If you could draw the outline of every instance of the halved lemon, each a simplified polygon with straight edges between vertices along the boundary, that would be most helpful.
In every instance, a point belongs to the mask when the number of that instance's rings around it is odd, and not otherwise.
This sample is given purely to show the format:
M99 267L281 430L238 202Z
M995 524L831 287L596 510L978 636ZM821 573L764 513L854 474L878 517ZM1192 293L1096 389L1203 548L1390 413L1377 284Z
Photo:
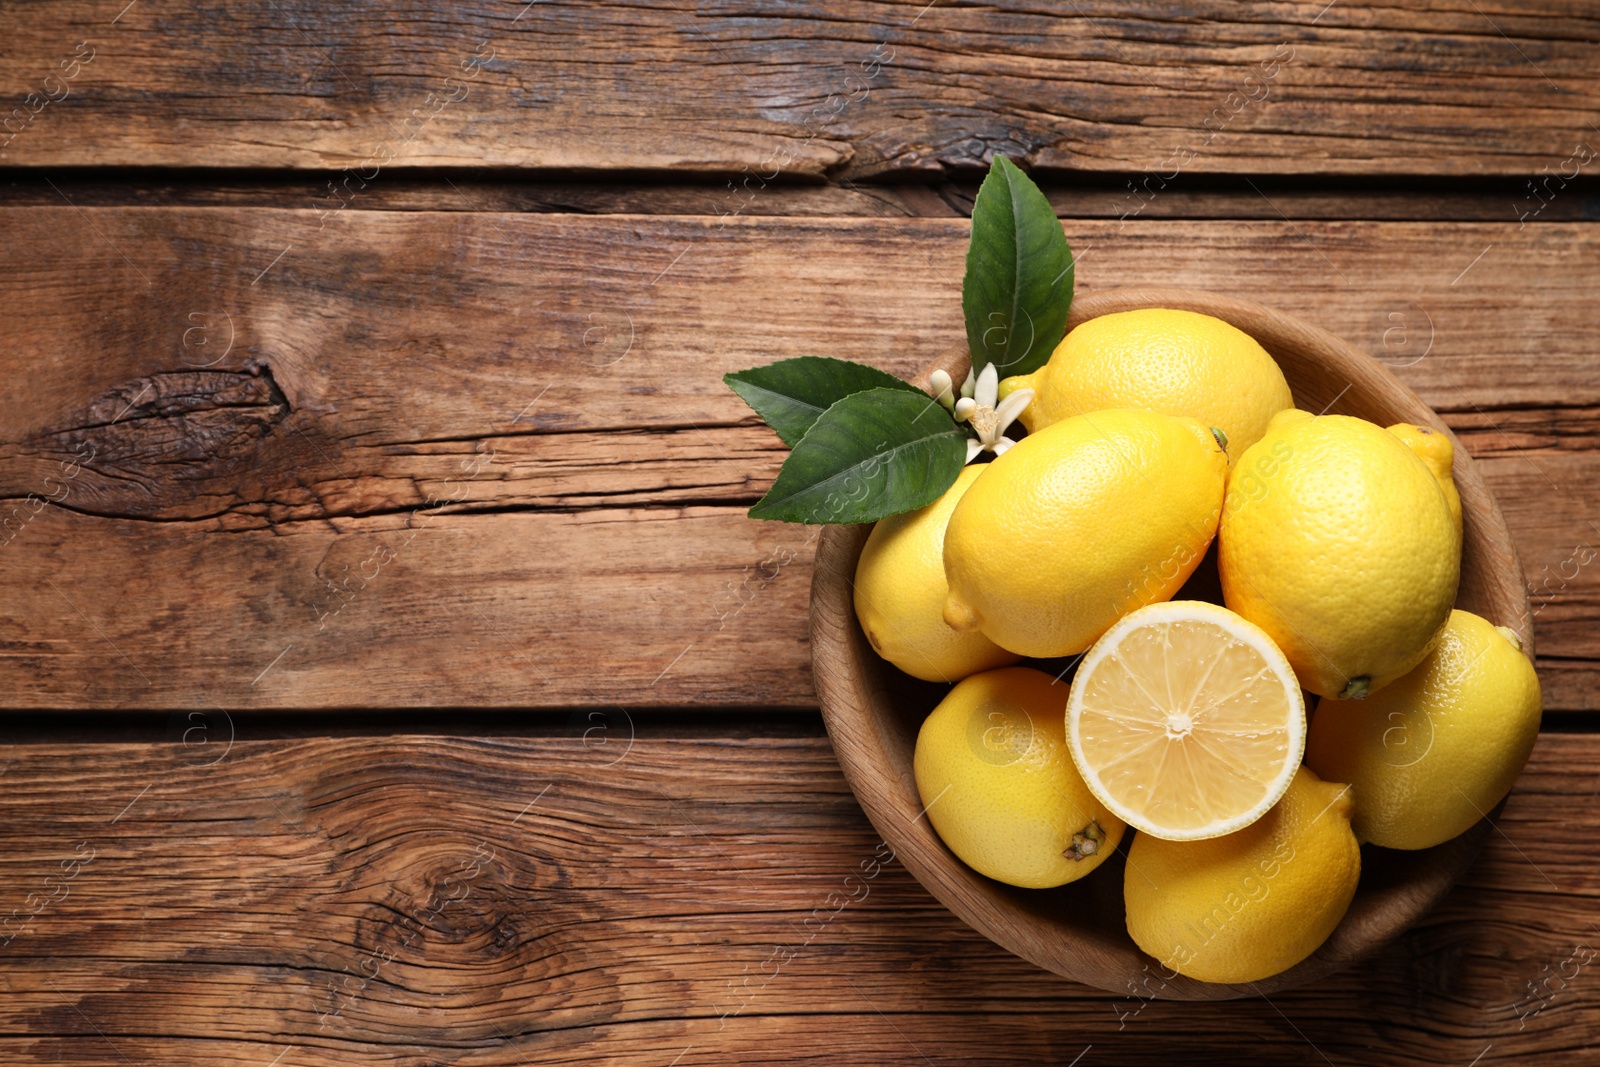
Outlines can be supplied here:
M1107 808L1136 829L1165 840L1200 840L1232 833L1256 821L1283 796L1302 760L1306 730L1304 697L1287 659L1262 629L1223 607L1198 601L1175 601L1146 606L1123 617L1088 652L1071 687L1066 717L1069 748L1086 785Z

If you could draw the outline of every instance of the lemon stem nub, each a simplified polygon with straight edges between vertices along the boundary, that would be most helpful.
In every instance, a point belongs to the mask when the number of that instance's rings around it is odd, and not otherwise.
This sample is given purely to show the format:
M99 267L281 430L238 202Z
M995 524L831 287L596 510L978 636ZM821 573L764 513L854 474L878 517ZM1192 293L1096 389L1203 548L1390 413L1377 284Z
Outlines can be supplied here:
M1504 626L1494 626L1495 630L1498 632L1519 652L1523 651L1523 646L1521 641L1515 631L1508 627Z
M1228 438L1224 431L1217 427L1213 426L1208 429L1221 449L1226 452L1228 444Z
M942 614L946 625L959 633L979 629L981 621L976 611L968 604L952 595L947 598Z
M1340 693L1337 699L1346 700L1360 700L1368 695L1371 681L1371 677L1367 675L1350 678L1344 689Z
M1097 820L1093 820L1082 830L1074 834L1071 845L1063 852L1063 857L1076 861L1080 861L1096 854L1105 840L1105 832Z

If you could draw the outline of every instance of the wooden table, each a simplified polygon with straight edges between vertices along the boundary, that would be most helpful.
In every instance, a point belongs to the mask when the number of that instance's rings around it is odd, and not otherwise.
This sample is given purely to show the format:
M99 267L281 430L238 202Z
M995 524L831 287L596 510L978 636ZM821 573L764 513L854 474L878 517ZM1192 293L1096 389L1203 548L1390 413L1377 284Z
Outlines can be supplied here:
M0 1062L123 1065L898 1063L1597 1063L1600 1040L1600 804L1600 364L1596 9L1564 0L1399 6L1370 3L968 3L498 2L3 0L0 245L0 680L9 731L0 764ZM992 153L1023 160L1050 193L1079 255L1079 291L1147 282L1226 290L1297 313L1371 350L1444 415L1480 464L1516 535L1536 611L1546 729L1482 857L1443 908L1357 970L1274 999L1197 1006L1101 993L1035 970L965 928L892 862L848 892L843 879L884 851L842 780L815 706L805 625L813 530L747 520L783 451L719 380L724 371L804 352L860 358L905 376L961 336L959 290L970 200Z

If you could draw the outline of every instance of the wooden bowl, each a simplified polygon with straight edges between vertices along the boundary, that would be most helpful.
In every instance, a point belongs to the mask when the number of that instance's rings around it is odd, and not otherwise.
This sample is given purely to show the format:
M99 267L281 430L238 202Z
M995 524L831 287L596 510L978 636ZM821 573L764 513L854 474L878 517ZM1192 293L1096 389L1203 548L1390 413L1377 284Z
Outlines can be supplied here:
M945 847L923 814L911 767L917 729L946 689L905 677L873 652L855 619L852 600L853 572L871 526L825 527L820 535L811 596L811 634L816 684L826 725L848 781L869 818L900 861L929 891L966 923L1008 950L1050 971L1118 994L1202 1000L1269 994L1306 983L1350 965L1408 928L1443 896L1474 859L1489 826L1487 819L1449 842L1424 851L1404 852L1364 846L1361 881L1347 915L1320 949L1301 964L1268 980L1246 985L1210 984L1174 975L1139 950L1125 931L1122 851L1077 883L1051 890L1022 890L989 879L968 868ZM1283 313L1247 301L1198 291L1159 288L1103 291L1074 300L1069 328L1102 314L1154 307L1190 310L1222 318L1258 340L1278 361L1301 409L1356 415L1382 425L1407 421L1450 432L1439 417L1380 363L1335 336ZM1532 655L1531 617L1521 567L1503 519L1471 458L1457 443L1454 472L1464 512L1464 547L1457 605L1515 630ZM965 345L936 362L960 382L969 367Z

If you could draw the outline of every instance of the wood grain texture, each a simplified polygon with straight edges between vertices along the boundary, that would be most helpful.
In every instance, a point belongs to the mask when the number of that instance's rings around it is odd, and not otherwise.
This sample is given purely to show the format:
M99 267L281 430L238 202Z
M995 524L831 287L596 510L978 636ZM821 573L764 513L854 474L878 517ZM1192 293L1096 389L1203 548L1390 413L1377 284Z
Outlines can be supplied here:
M1592 8L1570 0L1409 8L1364 1L1287 3L1245 12L1225 0L1170 4L1009 5L835 0L791 10L727 0L690 4L659 0L623 5L478 0L444 9L414 0L388 5L260 0L225 7L78 0L62 5L6 4L7 52L0 64L0 93L13 123L0 162L24 166L96 165L391 168L441 166L772 173L857 177L973 168L998 151L1046 168L1131 173L1164 181L1180 173L1506 174L1527 177L1568 170L1600 101L1588 51L1600 28Z
M851 798L825 739L722 742L612 737L484 740L407 737L223 743L225 723L207 720L208 744L23 746L1 752L7 787L0 799L1 1053L7 1063L288 1065L610 1063L817 1063L817 1051L850 1063L1067 1063L1092 1044L1082 1063L1225 1062L1248 1034L1251 1063L1468 1064L1489 1045L1500 1062L1583 1063L1600 1035L1594 916L1600 880L1594 857L1596 737L1545 734L1481 857L1462 883L1422 925L1355 970L1267 1000L1198 1005L1152 999L1160 979L1116 997L1034 969L961 925L891 860Z
M804 617L813 531L745 520L743 510L771 483L783 451L719 379L726 371L810 351L862 359L906 376L960 337L959 288L967 222L945 219L707 218L147 208L92 209L1 209L0 285L10 300L0 339L8 387L0 396L0 703L12 707L337 707L814 706ZM1600 344L1589 281L1600 267L1593 225L1069 221L1084 291L1144 283L1226 290L1293 313L1379 355L1459 432L1505 512L1531 583L1549 708L1600 709L1596 516L1600 514L1599 381L1592 354Z

